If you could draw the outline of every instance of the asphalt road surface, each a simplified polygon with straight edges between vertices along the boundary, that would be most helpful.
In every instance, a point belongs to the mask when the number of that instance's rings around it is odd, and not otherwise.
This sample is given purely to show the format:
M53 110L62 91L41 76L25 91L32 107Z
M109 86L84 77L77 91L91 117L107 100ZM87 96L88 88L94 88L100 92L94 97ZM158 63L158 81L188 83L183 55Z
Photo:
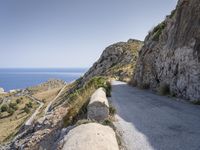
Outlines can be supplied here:
M122 138L128 150L189 150L200 150L200 106L194 105L181 100L178 101L174 99L165 96L161 96L157 95L152 92L145 90L141 90L137 88L131 87L125 83L117 81L112 81L112 97L111 99L117 110L117 114L116 117L118 121L115 123L118 129L122 135Z

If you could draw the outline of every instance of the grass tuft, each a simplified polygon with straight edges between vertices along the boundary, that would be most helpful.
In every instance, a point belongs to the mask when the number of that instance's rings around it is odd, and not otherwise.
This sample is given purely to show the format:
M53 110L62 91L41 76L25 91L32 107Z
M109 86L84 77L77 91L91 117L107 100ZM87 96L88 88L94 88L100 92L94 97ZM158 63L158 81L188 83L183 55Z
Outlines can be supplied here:
M161 83L158 89L159 94L162 95L170 95L170 88L168 84L164 83L162 85Z
M149 89L150 88L150 84L146 83L142 83L144 84L140 85L140 88L143 89Z
M200 100L193 100L195 101L190 101L195 105L200 105Z

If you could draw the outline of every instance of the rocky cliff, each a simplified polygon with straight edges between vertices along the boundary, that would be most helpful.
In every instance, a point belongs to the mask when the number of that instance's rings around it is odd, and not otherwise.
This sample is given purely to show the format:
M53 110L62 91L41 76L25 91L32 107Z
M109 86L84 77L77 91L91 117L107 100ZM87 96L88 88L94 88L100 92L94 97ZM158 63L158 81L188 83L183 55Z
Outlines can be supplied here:
M199 0L179 0L176 9L172 11L171 15L167 16L165 20L153 29L147 36L145 40L144 45L139 53L139 56L133 78L133 82L139 86L148 85L152 89L157 89L164 83L169 89L171 94L191 100L200 100L200 5Z
M101 56L98 61L93 64L93 65L84 76L83 79L83 81L87 80L92 77L97 76L106 76L113 77L120 80L125 80L125 81L130 79L132 75L132 71L134 67L138 56L138 52L142 45L142 42L138 40L135 40L131 39L126 42L120 42L107 47L103 52Z

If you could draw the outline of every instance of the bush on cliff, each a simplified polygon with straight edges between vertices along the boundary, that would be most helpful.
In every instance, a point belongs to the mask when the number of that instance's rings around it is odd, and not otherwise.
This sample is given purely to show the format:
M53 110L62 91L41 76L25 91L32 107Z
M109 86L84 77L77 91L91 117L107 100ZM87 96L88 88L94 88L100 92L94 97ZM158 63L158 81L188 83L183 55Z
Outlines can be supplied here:
M4 112L8 110L8 108L7 104L3 104L1 107L1 112Z
M158 89L159 94L162 95L169 95L170 93L170 88L168 84L164 83L160 84L160 85Z
M77 121L78 120L86 118L87 108L87 106L89 102L90 97L93 93L94 91L100 87L104 87L107 92L110 92L111 88L111 87L107 82L107 78L105 77L94 77L83 85L83 86L79 88L69 95L68 94L68 99L66 104L65 104L68 108L68 112L63 121L64 123L64 127L68 126L68 125L76 123Z
M166 25L163 21L162 23L158 24L153 30L152 33L153 31L153 39L154 41L158 41L162 32Z
M9 107L13 109L13 110L17 110L18 109L17 104L18 103L12 102L9 104Z

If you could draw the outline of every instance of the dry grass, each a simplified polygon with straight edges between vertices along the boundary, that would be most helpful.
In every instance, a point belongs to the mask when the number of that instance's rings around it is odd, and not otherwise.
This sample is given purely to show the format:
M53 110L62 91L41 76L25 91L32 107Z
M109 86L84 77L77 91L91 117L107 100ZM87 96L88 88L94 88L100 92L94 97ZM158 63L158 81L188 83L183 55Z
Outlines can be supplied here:
M77 84L76 81L72 83L65 86L63 91L62 91L60 95L56 100L56 102L55 100L52 104L52 108L55 108L63 103L63 101L65 101L68 97L70 93L70 90L76 88Z
M58 94L61 89L62 88L56 88L52 89L45 91L40 92L33 95L33 97L37 98L37 99L42 101L44 104L42 108L40 109L38 114L37 115L38 118L42 117L44 114L44 110L47 106Z
M62 88L56 88L49 90L40 92L33 95L34 97L40 100L45 103L49 103L54 97L55 99L55 97L59 92L61 89Z
M22 98L21 103L17 104L18 108L14 113L13 115L9 115L7 112L3 112L0 121L0 143L3 143L13 138L13 137L18 131L21 126L25 121L34 111L38 106L38 104L27 97L14 97L10 99L12 102L16 102L16 99ZM25 113L23 109L27 103L31 102L33 103L33 107L30 112L29 114Z
M67 114L64 118L64 127L65 127L71 124L75 124L78 120L83 119L84 119L86 112L87 114L87 110L86 108L89 101L90 97L96 89L100 87L103 87L107 90L105 91L109 91L109 88L107 82L106 84L107 78L101 77L94 77L84 85L68 96L68 99L65 104L69 109Z

